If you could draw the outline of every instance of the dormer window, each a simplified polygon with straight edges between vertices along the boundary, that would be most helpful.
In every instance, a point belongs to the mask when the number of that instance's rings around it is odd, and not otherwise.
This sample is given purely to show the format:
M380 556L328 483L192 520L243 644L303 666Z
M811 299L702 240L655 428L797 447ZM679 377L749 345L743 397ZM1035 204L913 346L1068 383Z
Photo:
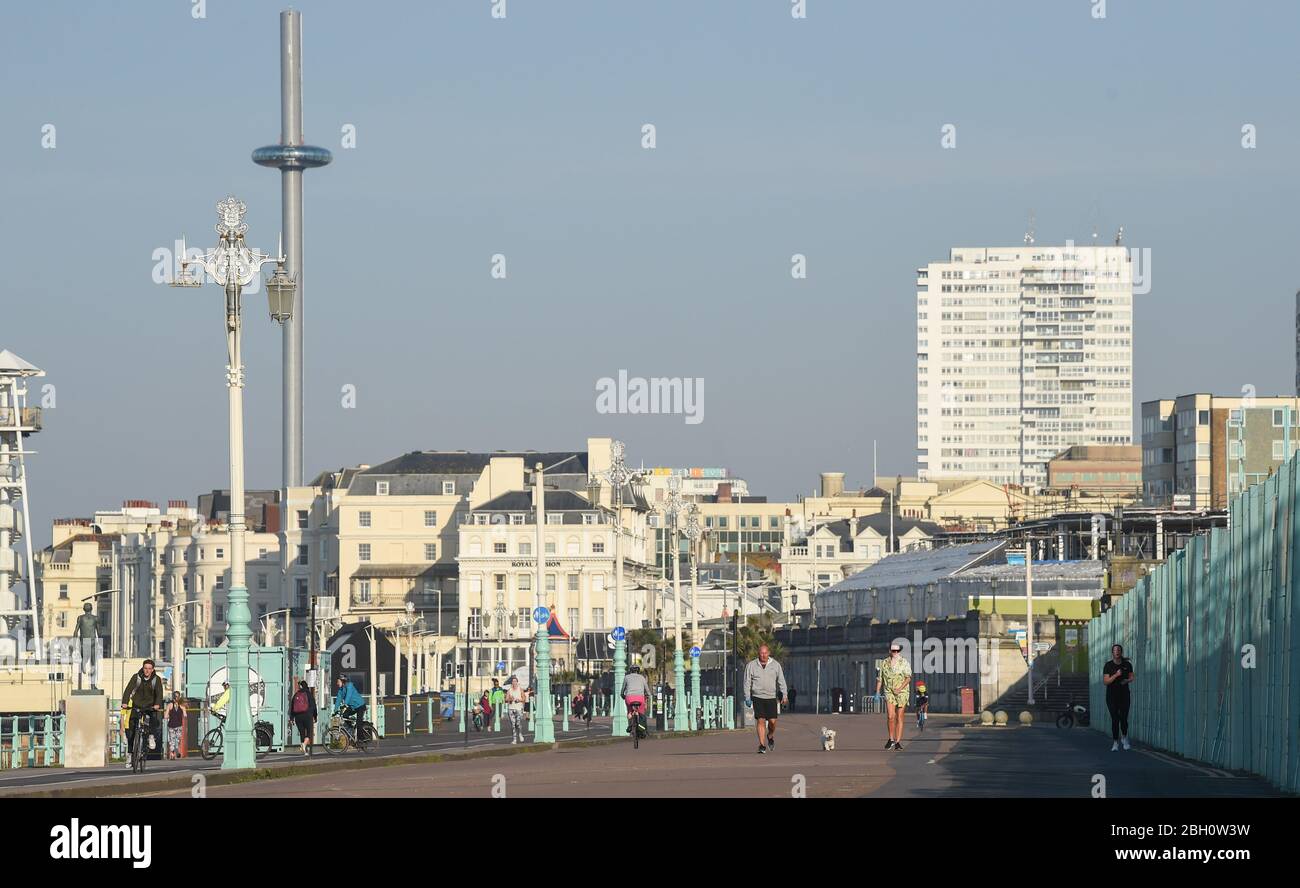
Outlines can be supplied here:
M453 480L444 480L442 483L442 494L448 496L454 496L456 493L456 482Z
M376 484L376 496L385 496L389 495L390 486L388 481L378 481Z

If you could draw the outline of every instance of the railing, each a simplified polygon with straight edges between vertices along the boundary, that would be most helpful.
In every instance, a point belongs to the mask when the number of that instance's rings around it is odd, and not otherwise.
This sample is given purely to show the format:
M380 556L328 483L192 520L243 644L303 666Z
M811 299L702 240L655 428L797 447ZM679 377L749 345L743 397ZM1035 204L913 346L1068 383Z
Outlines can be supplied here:
M0 716L0 769L63 766L65 754L65 716L58 714L37 714L33 715Z

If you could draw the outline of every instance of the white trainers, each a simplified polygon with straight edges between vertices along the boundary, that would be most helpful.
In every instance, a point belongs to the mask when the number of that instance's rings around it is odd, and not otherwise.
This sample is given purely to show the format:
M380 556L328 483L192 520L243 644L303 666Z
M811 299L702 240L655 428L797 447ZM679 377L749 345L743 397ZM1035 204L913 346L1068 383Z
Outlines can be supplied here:
M1120 746L1117 741L1112 743L1111 751L1120 751Z
M1131 750L1131 746L1127 737L1126 736L1121 739L1122 747L1125 750Z

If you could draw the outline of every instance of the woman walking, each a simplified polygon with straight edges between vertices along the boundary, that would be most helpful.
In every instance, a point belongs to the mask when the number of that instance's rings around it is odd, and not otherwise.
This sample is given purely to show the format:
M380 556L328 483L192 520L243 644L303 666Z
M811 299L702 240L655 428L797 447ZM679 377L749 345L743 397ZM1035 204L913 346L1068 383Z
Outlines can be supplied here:
M166 707L167 725L167 760L177 760L181 758L180 748L184 727L186 715L181 696L179 691L174 691L171 698Z
M880 662L876 688L876 696L880 697L883 686L886 705L886 710L889 735L885 748L899 751L903 749L901 742L905 709L908 701L912 673L909 662L901 656L901 647L897 642L890 645L890 657Z
M1128 716L1131 702L1129 686L1135 678L1132 662L1123 656L1123 647L1116 643L1112 648L1112 656L1103 669L1103 682L1106 687L1106 702L1110 717L1113 742L1111 751L1119 751L1121 747L1125 750L1131 749L1128 737Z
M298 689L293 696L290 708L292 717L300 736L300 748L304 755L312 756L314 728L318 712L316 702L306 681L300 680L298 684Z
M523 741L523 730L522 726L525 702L528 698L528 691L520 686L518 676L511 676L510 685L505 694L505 699L513 735L512 746Z

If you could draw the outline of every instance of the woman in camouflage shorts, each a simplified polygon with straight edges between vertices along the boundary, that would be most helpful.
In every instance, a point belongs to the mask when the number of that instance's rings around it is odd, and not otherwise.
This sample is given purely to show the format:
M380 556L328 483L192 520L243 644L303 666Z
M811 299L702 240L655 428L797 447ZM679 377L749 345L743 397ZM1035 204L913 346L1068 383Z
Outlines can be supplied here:
M904 714L910 691L910 681L912 674L910 665L901 654L901 647L897 642L890 645L890 657L879 663L876 695L880 697L883 686L885 694L886 708L889 736L885 749L902 750L901 741Z

